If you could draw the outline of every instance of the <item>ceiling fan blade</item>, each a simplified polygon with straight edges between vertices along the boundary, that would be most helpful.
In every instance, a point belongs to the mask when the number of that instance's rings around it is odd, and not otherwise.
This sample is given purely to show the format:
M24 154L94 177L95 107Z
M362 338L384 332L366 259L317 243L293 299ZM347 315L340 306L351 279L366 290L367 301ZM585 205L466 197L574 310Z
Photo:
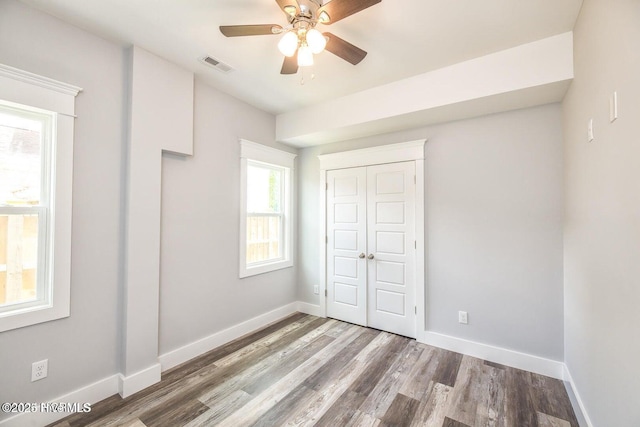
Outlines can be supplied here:
M279 34L282 30L282 26L275 24L265 24L263 25L245 25L223 26L219 26L221 33L227 37L247 36Z
M298 70L297 50L296 54L291 57L285 57L281 71L281 74L296 74Z
M289 18L296 16L300 12L300 8L297 0L276 0L279 6L285 13Z
M326 32L322 34L328 39L325 49L352 64L355 65L362 61L367 54L367 52L344 40L330 33Z
M361 11L376 4L381 2L383 0L331 0L323 6L318 9L317 14L322 24L331 24Z

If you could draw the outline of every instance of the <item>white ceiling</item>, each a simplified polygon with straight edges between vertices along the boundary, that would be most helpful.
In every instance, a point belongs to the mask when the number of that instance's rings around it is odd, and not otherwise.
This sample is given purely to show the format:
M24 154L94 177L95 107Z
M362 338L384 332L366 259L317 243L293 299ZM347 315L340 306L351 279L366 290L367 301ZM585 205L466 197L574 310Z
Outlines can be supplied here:
M96 34L126 45L134 44L195 72L198 77L219 89L266 111L276 114L340 97L540 39L572 30L583 0L386 0L359 13L329 26L319 26L322 31L329 31L367 51L368 55L359 65L354 66L327 52L315 56L316 64L305 72L305 84L301 86L301 74L285 76L279 74L283 58L276 47L280 36L262 36L226 38L218 30L219 25L253 24L286 24L285 17L274 0L22 0L22 1ZM198 59L207 54L232 66L235 70L226 74L199 63Z

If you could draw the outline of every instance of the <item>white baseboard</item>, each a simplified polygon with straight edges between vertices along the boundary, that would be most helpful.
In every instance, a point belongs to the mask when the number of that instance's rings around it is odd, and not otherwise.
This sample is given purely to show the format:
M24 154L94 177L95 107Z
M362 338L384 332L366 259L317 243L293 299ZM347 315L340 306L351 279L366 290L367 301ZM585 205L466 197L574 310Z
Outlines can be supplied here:
M154 384L161 380L161 366L159 362L150 367L126 377L120 373L118 376L118 391L121 397L125 398Z
M418 336L418 341L437 347L508 366L536 373L558 379L563 379L564 371L564 364L561 362L527 354L511 350L471 341L442 334L427 331Z
M67 394L50 400L49 402L62 403L75 403L82 404L87 403L94 404L113 395L118 393L118 375L113 375ZM72 414L69 413L42 412L37 412L20 414L10 418L0 421L0 426L5 427L37 427L49 424Z
M294 302L274 310L255 317L182 347L159 356L160 363L163 371L179 365L205 353L249 333L288 316L296 312L298 303Z
M304 302L298 301L297 304L297 311L301 312L302 313L308 314L320 317L325 317L325 315L322 310L320 306Z
M565 387L571 400L577 418L579 423L580 427L593 427L593 423L591 421L578 391L568 368L565 364L563 373L564 377Z

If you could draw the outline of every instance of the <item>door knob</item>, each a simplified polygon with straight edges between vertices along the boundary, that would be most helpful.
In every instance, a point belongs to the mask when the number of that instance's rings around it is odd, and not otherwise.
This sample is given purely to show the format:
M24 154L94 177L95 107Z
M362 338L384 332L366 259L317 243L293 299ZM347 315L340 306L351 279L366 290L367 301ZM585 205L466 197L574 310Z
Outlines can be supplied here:
M365 258L365 254L363 253L362 252L359 256L360 259L364 259Z
M374 259L374 255L373 254L369 254L369 256L367 258L370 260Z

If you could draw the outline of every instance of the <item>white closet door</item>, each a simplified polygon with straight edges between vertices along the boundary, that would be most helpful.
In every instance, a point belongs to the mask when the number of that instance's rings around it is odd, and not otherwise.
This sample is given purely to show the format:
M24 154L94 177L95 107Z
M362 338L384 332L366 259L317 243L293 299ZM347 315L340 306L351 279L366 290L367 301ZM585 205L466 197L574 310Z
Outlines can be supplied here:
M368 256L373 258L368 260L368 326L410 337L416 337L415 294L415 161L367 167L367 218Z
M365 326L367 322L366 300L367 296L367 260L363 255L366 251L366 167L327 171L327 248L327 316Z

